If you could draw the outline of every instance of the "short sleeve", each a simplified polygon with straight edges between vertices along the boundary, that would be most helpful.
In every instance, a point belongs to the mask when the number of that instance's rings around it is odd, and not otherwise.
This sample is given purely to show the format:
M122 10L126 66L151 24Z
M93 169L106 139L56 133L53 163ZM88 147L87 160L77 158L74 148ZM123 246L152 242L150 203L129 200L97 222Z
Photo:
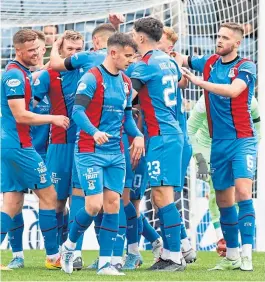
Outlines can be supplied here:
M45 71L41 71L39 76L35 81L33 86L34 90L34 96L35 100L40 101L48 94L50 86L50 78L49 74L47 70L43 70Z
M93 62L94 58L93 54L91 52L83 51L85 52L80 52L76 53L70 57L65 59L65 66L67 70L71 70L78 69L85 67L88 64L92 62Z
M211 55L205 55L201 56L192 56L188 57L188 63L190 68L196 71L198 71L202 73L204 69L206 63L210 56Z
M79 80L78 85L76 95L85 95L92 99L96 90L97 86L97 84L95 76L91 73L87 73Z
M152 72L151 66L150 66L145 63L140 61L141 62L136 63L130 77L132 79L136 79L140 80L143 84L147 84L145 83L152 79L154 72L153 70Z
M252 77L255 81L257 75L256 64L251 61L247 61L243 63L239 66L238 72L239 70L239 75L242 72L248 73L250 76L249 78L251 79Z
M4 90L7 97L7 99L13 99L24 98L25 94L25 79L23 74L22 71L21 71L17 69L11 69L4 73L2 77L3 85Z

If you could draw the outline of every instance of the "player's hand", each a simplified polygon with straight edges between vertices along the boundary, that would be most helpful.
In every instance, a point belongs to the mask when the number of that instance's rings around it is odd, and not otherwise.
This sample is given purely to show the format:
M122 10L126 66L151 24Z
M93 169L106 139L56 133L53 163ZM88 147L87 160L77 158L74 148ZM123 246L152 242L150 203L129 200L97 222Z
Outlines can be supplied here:
M128 148L131 150L130 152L132 168L134 170L137 166L142 155L145 156L145 149L144 138L139 136L137 137L135 137L130 147Z
M179 53L175 51L171 51L170 54L171 57L174 58L175 62L177 63L179 67L182 67L184 60L183 56Z
M110 137L112 137L111 135L105 132L99 131L97 131L93 136L93 137L95 141L98 145L102 145L107 142L108 142Z
M202 180L205 181L209 181L209 177L210 177L207 163L206 162L206 161L201 153L197 153L195 156L195 157L197 161L197 168L198 166L197 174L197 178Z
M198 86L200 86L200 84L202 81L201 79L194 75L191 71L184 67L181 68L181 69L184 77L190 81L194 84Z
M57 126L61 127L65 129L69 129L68 128L70 124L70 121L68 117L61 115L54 115L53 118L52 124L53 124Z
M109 20L112 25L113 25L117 30L119 26L122 22L123 24L125 20L125 17L121 14L109 14Z
M138 118L140 114L140 112L137 108L133 107L132 110L132 114L134 119L138 119Z
M64 38L61 36L59 36L55 42L53 44L54 47L60 49L63 43Z

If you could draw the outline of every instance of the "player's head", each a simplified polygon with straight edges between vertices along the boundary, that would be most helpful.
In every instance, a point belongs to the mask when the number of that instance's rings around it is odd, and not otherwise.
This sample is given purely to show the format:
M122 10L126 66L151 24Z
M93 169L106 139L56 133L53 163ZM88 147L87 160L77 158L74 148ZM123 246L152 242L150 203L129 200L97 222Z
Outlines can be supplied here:
M43 58L46 51L45 42L45 36L43 32L39 30L34 30L36 33L38 37L39 45L39 65L43 65Z
M45 35L45 42L46 46L52 46L52 45L56 39L56 35L59 33L59 29L58 25L48 25L43 27L43 31Z
M109 37L109 38L107 42L108 54L108 55L112 60L113 63L116 69L120 70L124 70L128 68L128 67L133 61L135 53L137 49L137 46L132 37L126 34L118 32Z
M138 20L134 23L133 32L133 37L138 46L139 51L141 52L141 49L145 46L151 44L157 43L161 38L163 31L163 25L161 21L157 19L150 17L146 18L142 18Z
M239 24L231 22L229 22L221 24L217 37L216 48L216 52L218 55L225 56L237 50L244 35L244 31L243 27Z
M107 46L107 42L110 36L114 34L116 31L113 25L108 23L104 23L99 25L93 30L92 35L92 39L95 51L101 49L106 48Z
M163 33L161 38L158 43L158 48L166 53L170 53L172 50L174 46L178 39L178 35L177 34L174 30L175 29L165 26L163 28Z
M13 44L16 51L16 59L22 63L24 65L28 67L37 65L38 63L39 43L38 36L34 30L26 29L22 29L15 33L13 37Z
M81 33L71 30L66 30L63 35L63 41L62 45L60 49L60 54L62 58L64 58L69 57L78 52L82 51L84 44L84 39Z

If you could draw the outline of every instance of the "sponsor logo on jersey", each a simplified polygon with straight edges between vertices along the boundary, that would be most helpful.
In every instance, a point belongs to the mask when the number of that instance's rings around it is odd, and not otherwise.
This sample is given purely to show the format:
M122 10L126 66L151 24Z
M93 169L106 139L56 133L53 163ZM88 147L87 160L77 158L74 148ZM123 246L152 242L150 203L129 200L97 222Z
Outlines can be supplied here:
M85 87L87 87L85 83L81 82L78 87L77 90L77 91L81 91L85 89L87 88Z
M34 83L34 86L36 86L40 85L40 80L37 78Z
M21 81L17 79L10 79L6 82L7 86L12 87L16 87L20 85L21 83Z

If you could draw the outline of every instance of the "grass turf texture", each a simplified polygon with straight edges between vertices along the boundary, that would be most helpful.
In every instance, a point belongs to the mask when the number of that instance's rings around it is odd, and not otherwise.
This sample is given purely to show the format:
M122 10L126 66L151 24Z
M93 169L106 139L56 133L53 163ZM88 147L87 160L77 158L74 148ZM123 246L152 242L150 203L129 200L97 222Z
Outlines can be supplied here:
M44 264L45 255L43 251L30 250L32 251L25 251L25 268L11 271L2 271L1 276L1 281L265 281L265 253L254 253L253 258L254 272L244 272L239 270L229 271L207 271L207 269L214 267L216 262L220 259L215 252L199 252L198 257L196 262L188 266L184 272L154 272L145 270L152 264L153 254L149 251L142 252L144 263L139 269L132 271L126 271L126 276L98 276L95 271L83 269L82 271L74 272L71 276L59 270L49 270L45 269ZM85 262L85 267L93 261L97 257L98 251L83 251L83 258ZM11 251L1 251L2 264L7 265L11 259Z

